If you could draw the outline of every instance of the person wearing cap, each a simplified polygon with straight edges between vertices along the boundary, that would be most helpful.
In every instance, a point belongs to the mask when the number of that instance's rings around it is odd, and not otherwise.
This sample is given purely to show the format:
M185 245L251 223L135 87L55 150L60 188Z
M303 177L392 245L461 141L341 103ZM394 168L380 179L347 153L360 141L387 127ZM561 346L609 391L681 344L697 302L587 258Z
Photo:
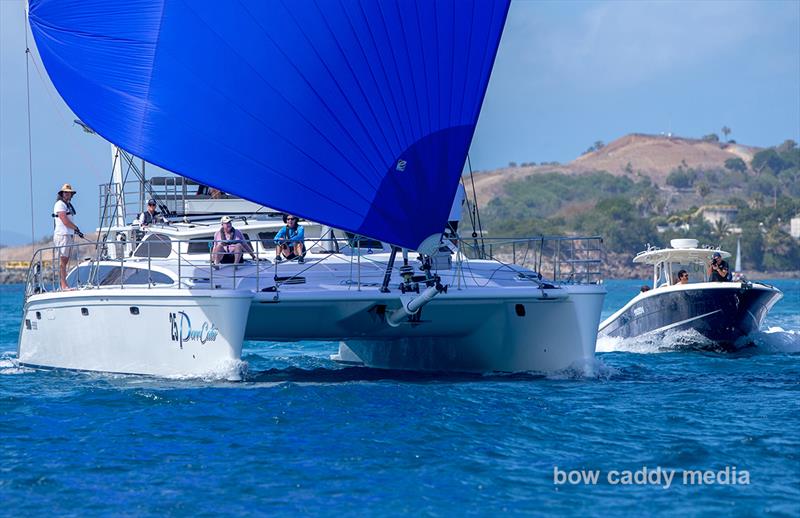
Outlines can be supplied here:
M54 219L54 234L53 239L55 249L59 256L60 276L60 285L62 290L70 289L66 282L67 273L67 267L70 259L75 256L74 240L74 236L84 237L78 226L72 221L72 216L76 215L76 211L71 201L76 193L70 184L65 183L58 192L52 215Z
M214 234L214 245L212 249L212 257L215 265L221 264L236 264L240 263L245 252L249 253L255 261L256 256L251 246L240 230L233 228L232 218L228 216L223 216L220 221L222 227Z
M728 263L722 259L720 252L714 252L712 255L712 259L708 269L708 277L710 282L726 282L731 280L731 276Z
M276 262L282 261L282 258L291 259L297 257L299 263L303 263L305 251L304 240L304 228L298 224L298 219L296 216L283 214L283 220L286 225L277 234L274 239L276 245Z
M154 199L149 199L147 205L147 210L142 213L137 220L141 228L142 227L146 227L156 223L162 223L164 220L160 213L156 212L156 203Z

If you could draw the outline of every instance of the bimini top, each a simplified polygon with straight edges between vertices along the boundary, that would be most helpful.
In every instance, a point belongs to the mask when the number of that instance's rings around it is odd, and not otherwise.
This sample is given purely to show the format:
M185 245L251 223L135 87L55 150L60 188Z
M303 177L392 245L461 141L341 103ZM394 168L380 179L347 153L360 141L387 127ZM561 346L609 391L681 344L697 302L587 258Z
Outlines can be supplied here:
M29 21L42 61L61 96L85 124L122 149L173 172L265 206L404 247L419 248L423 241L438 240L444 229L476 125L508 11L509 0L417 1L392 0L336 1L190 0L30 0Z
M632 262L637 263L650 264L654 265L663 262L673 262L685 264L694 263L708 263L715 252L719 252L723 259L729 258L732 254L718 249L704 248L699 248L697 239L674 239L670 241L671 248L660 249L658 248L651 248L636 255Z

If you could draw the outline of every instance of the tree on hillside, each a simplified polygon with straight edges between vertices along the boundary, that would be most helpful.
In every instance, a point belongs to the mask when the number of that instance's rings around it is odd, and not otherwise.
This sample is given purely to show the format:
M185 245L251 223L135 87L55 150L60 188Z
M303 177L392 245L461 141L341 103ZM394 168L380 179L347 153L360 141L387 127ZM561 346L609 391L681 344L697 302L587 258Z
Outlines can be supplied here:
M677 169L675 169L670 172L666 179L666 184L678 188L689 188L693 186L697 177L696 172L692 169L685 169L681 166Z
M725 137L726 141L728 136L731 132L731 130L729 127L725 126L723 126L721 130L721 131Z
M517 167L517 163L514 161L510 161L508 165L509 168L515 168Z
M633 174L633 168L631 162L629 161L624 168L624 171L628 174Z
M712 234L716 239L717 243L721 242L724 238L730 231L730 226L723 219L719 219L714 222L712 229Z
M745 173L747 170L747 166L745 161L738 157L730 158L725 161L724 165L726 169L737 172Z
M754 155L750 165L755 172L759 177L763 171L769 171L775 176L789 165L773 147L759 152Z
M594 146L595 150L599 150L606 146L602 140L599 140L594 142Z
M697 184L697 191L698 193L704 201L706 197L710 194L711 190L711 188L707 182L703 181L702 181Z
M708 142L719 142L719 136L715 133L711 133L702 137L702 140Z

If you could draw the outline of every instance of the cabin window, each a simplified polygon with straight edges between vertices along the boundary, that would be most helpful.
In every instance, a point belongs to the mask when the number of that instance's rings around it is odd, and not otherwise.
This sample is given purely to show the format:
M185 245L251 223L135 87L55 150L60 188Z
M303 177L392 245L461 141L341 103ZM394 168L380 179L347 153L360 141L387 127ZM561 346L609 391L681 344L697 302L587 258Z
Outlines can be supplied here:
M257 233L259 238L262 248L271 248L275 246L274 239L278 232L279 231L265 231Z
M214 236L212 235L208 235L190 239L188 245L187 254L208 254L210 253Z
M680 263L671 263L671 269L673 277L672 281L673 285L678 283L677 275L679 271L684 270L689 274L689 283L696 283L705 282L707 277L705 267L704 265L697 263L684 264Z
M148 234L136 249L133 256L136 257L167 258L171 254L172 248L172 244L170 239L168 236L161 234Z
M73 288L88 284L89 284L89 278L92 272L93 266L92 264L84 264L73 269L67 276L67 285ZM110 272L117 267L106 265L101 265L96 267L96 277L101 283Z
M104 278L100 284L104 286L115 285L147 285L151 280L153 284L173 284L174 281L167 275L163 273L155 271L148 271L147 269L130 267L124 268L118 267L114 267L112 271Z

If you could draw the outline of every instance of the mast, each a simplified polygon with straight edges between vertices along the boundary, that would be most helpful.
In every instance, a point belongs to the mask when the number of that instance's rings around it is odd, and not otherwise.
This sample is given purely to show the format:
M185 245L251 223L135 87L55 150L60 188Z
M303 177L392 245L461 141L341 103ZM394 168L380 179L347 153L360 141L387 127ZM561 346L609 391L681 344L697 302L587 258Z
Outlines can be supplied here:
M741 263L741 248L740 237L738 237L737 240L737 246L736 259L734 269L735 272L741 272L742 268Z
M113 224L116 226L124 226L126 217L125 213L124 194L124 187L122 169L122 156L119 148L112 144L112 161L113 165L112 180L112 185L115 201Z

